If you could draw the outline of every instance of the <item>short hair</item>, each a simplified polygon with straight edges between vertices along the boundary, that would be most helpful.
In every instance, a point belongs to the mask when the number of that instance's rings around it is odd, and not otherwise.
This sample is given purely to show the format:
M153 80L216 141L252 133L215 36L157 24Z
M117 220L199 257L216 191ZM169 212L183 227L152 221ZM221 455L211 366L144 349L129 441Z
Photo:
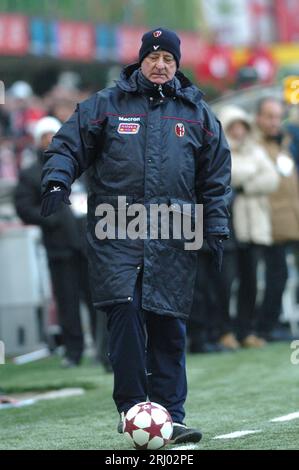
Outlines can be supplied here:
M256 106L256 115L259 115L261 112L263 107L266 102L275 102L279 104L283 107L284 105L282 100L276 97L272 96L268 95L270 96L265 96L259 99Z

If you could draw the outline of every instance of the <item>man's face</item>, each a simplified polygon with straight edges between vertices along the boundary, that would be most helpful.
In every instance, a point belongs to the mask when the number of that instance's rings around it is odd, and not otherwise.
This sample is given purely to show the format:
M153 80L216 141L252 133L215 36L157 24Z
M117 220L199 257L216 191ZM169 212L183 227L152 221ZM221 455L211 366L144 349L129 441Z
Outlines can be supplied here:
M256 119L258 126L265 136L274 137L280 134L281 130L283 113L283 109L282 105L278 102L274 100L270 100L263 103L262 107Z
M144 76L149 80L154 83L159 84L163 84L169 81L173 78L175 74L177 69L176 62L173 55L166 51L160 51L158 52L152 52L145 57L141 64L141 70Z

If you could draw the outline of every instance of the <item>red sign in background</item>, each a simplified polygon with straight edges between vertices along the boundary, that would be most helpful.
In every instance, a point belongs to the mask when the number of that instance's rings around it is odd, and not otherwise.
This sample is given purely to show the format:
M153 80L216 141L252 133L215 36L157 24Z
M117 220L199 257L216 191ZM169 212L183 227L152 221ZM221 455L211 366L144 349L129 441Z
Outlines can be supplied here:
M74 22L62 21L58 23L58 53L59 57L84 60L93 60L95 56L95 32L93 26L87 23L79 22Z
M276 21L278 29L279 41L284 42L292 42L299 41L299 0L275 0L275 7Z
M8 55L22 55L27 53L29 48L28 20L25 16L17 15L4 15L0 14L0 54L2 53Z
M141 41L142 35L146 32L146 28L135 28L123 26L118 29L117 34L117 42L116 40L117 48L117 55L119 60L123 63L129 63L133 62L138 59L138 52L141 45Z
M207 44L198 59L198 64L196 68L196 74L198 81L212 83L218 82L225 86L226 82L233 79L236 71L232 58L232 51L228 46L214 45L209 45Z
M184 66L193 66L198 63L201 56L205 47L205 43L202 38L198 34L191 32L190 33L186 32L178 32L179 36L181 40L181 57L182 55L181 64Z
M247 62L247 65L251 66L256 69L259 78L261 82L266 83L272 83L275 77L277 66L273 57L270 51L266 47L260 46L256 46L258 47L252 48L249 58Z

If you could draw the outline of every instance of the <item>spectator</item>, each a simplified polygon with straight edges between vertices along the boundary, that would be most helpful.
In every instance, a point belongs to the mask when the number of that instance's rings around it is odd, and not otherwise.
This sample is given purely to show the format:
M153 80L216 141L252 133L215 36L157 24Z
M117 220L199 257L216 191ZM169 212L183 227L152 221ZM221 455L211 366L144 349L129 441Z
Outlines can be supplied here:
M232 186L235 192L232 209L234 231L237 242L237 257L239 281L236 325L238 337L244 347L262 347L266 342L254 334L255 320L255 308L257 292L257 264L261 256L261 247L270 245L272 241L270 206L267 195L277 189L279 182L279 177L274 165L262 148L254 142L252 134L252 126L248 115L241 109L233 105L222 110L220 116L232 153Z
M57 119L50 117L46 117L37 122L34 132L34 137L37 154L37 161L30 167L21 171L18 185L15 194L15 202L17 213L25 223L41 226L45 247L47 251L50 271L54 292L58 307L58 311L65 345L65 357L62 364L65 368L79 365L83 353L84 345L80 314L80 296L83 297L88 307L93 334L95 330L96 315L91 299L88 282L87 261L83 236L85 229L85 218L76 218L72 210L68 205L64 205L60 211L46 219L40 215L40 206L41 202L40 185L43 161L43 153L50 143L54 134L58 131L61 125ZM75 203L72 207L76 207Z
M280 176L280 183L278 189L269 196L271 208L271 219L273 243L264 249L265 267L265 280L266 286L263 301L260 307L258 327L260 335L269 340L282 339L285 335L276 334L275 330L279 326L278 322L282 307L282 298L288 276L286 257L286 251L290 242L297 242L299 238L299 194L298 175L294 161L289 154L289 140L282 129L282 121L284 110L282 103L272 97L262 98L258 105L256 119L258 129L257 140L274 164Z

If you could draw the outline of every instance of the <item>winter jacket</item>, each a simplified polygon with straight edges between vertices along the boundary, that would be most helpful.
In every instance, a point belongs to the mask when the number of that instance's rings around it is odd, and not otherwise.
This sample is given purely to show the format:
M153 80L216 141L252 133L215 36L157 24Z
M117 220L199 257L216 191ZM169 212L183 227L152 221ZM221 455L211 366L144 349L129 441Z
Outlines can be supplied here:
M101 216L95 215L96 207L102 203L108 203L117 209L119 196L126 196L127 204L141 203L147 208L153 203L179 204L191 204L193 208L196 202L204 204L204 231L224 236L228 235L228 208L230 196L230 152L220 125L202 98L202 93L179 71L170 85L164 85L164 97L153 87L152 93L140 88L138 81L138 63L125 68L115 86L102 90L78 105L75 112L55 136L46 154L47 160L43 170L42 188L45 192L50 181L61 182L68 188L83 171L88 170L89 186L87 235L89 251L90 272L94 304L99 306L132 301L137 276L142 270L142 307L154 313L182 318L187 318L191 308L198 252L184 249L185 240L141 239L111 239L99 240L95 232Z

